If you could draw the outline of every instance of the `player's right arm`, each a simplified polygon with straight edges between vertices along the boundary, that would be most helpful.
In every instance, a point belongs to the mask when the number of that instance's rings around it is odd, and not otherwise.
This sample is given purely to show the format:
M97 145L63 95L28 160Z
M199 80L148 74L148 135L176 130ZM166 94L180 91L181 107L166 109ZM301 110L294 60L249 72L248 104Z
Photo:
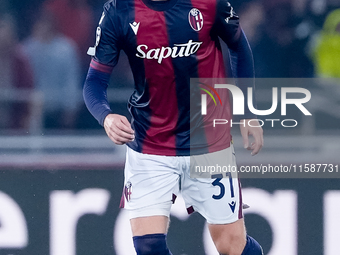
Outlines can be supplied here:
M112 113L107 97L107 89L113 67L117 64L120 49L119 36L119 31L117 30L117 26L113 26L115 19L114 7L111 6L112 2L104 6L104 11L96 31L96 43L95 47L89 49L89 54L93 56L88 72L83 89L83 95L86 106L90 112L105 129L106 133L113 142L120 145L133 140L134 138L134 133L128 120L124 116Z
M113 114L110 108L109 103L107 99L107 85L109 81L110 73L107 73L96 70L92 65L94 60L92 60L86 80L84 86L83 91L83 95L86 105L88 109L91 113L98 121L104 128L109 138L115 143L119 145L124 144L134 139L134 133L129 122L126 117L118 114Z
M92 60L90 66L86 80L83 89L83 95L85 103L87 107L90 112L98 121L104 128L109 138L115 143L119 145L124 144L134 139L134 133L129 122L125 116L114 114L111 109L107 97L107 89L112 69L110 66L100 64L94 60Z

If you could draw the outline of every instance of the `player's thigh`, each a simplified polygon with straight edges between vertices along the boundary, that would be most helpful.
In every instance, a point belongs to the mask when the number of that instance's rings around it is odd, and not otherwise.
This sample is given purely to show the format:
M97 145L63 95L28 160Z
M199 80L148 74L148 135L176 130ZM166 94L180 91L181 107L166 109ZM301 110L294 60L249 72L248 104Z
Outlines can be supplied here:
M226 224L207 224L213 241L218 251L222 254L226 253L227 254L241 254L246 244L246 232L243 218L232 223Z
M125 182L121 206L128 211L131 224L132 230L134 236L158 233L167 233L170 211L174 194L178 194L179 186L178 161L176 157L171 157L151 155L144 154L128 149L125 168Z
M167 233L169 225L169 218L166 216L158 215L160 216L139 217L130 219L130 222L133 236L143 236L143 235L160 233L164 234Z
M198 212L211 224L226 224L235 222L243 217L241 187L238 179L226 177L223 178L218 177L211 179L192 179L185 182L182 192L188 211L194 211Z
M206 219L208 223L215 224L223 224L232 223L242 218L243 217L241 188L239 179L230 172L215 172L210 174L205 178L194 178L187 170L182 177L182 194L187 206L188 211L197 211ZM215 159L223 159L218 165L223 166L231 165L236 167L236 162L232 147L229 148L206 156L202 155L203 161L204 161L211 165L216 165ZM192 168L193 160L189 160Z
M179 176L177 162L175 157L170 157L144 154L136 152L128 148L125 167L125 176L124 193L122 207L130 211L131 218L162 215L167 216L170 211L173 195L178 193L179 185ZM166 211L166 213L159 214L158 211Z

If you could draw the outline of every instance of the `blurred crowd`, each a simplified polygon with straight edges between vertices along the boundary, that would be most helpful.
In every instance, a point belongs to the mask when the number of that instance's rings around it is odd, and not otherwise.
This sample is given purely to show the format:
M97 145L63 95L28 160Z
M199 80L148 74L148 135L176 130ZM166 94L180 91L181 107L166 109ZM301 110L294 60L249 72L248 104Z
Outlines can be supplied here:
M94 43L96 25L100 17L105 0L0 0L0 129L9 129L29 133L38 130L66 130L92 128L100 127L87 112L82 101L82 86L85 79L90 58L86 53L88 47ZM248 38L254 54L256 77L271 78L292 78L329 77L340 78L340 0L240 0L236 1L230 0L241 20L241 24ZM112 87L132 86L131 74L127 68L126 57L120 63L119 75L112 77ZM40 119L35 118L38 114Z

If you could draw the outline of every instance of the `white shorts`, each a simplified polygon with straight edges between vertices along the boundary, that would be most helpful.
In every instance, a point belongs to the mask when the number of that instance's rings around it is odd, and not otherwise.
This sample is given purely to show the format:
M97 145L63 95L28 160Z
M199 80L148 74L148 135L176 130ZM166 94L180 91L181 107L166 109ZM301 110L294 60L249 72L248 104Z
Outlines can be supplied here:
M131 218L161 215L169 216L171 207L180 191L183 197L189 214L195 211L199 212L210 224L225 224L234 222L243 217L242 208L242 200L240 183L237 177L224 173L213 173L211 178L190 178L190 161L193 166L196 157L190 156L164 156L144 154L140 153L128 148L126 156L124 188L121 203L121 207L129 210ZM215 153L228 164L236 168L235 156L232 144L229 148ZM216 166L216 161L211 164ZM205 155L197 157L204 157Z

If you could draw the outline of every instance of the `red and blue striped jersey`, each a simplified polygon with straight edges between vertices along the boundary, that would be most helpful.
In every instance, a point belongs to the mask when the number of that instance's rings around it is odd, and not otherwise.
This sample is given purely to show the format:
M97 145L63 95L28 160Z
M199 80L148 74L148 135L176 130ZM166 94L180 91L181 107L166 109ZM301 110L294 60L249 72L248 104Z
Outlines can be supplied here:
M94 56L90 67L102 73L110 73L112 69L118 62L119 53L122 49L128 57L135 83L134 91L129 100L128 105L132 118L131 126L135 131L135 140L127 145L140 153L174 156L191 155L217 151L229 147L231 138L229 125L214 128L210 125L206 125L200 113L200 108L190 107L191 90L190 85L190 78L221 78L226 77L225 67L219 42L219 38L226 42L230 50L231 55L235 57L233 67L236 77L253 77L253 68L251 52L249 46L239 25L239 21L230 4L225 0L173 0L163 1L141 0L111 0L105 4L103 14L98 27L96 44L92 51ZM225 100L223 108L213 115L223 119L232 119L231 115L227 92L224 92ZM109 112L105 105L97 118L101 123Z

